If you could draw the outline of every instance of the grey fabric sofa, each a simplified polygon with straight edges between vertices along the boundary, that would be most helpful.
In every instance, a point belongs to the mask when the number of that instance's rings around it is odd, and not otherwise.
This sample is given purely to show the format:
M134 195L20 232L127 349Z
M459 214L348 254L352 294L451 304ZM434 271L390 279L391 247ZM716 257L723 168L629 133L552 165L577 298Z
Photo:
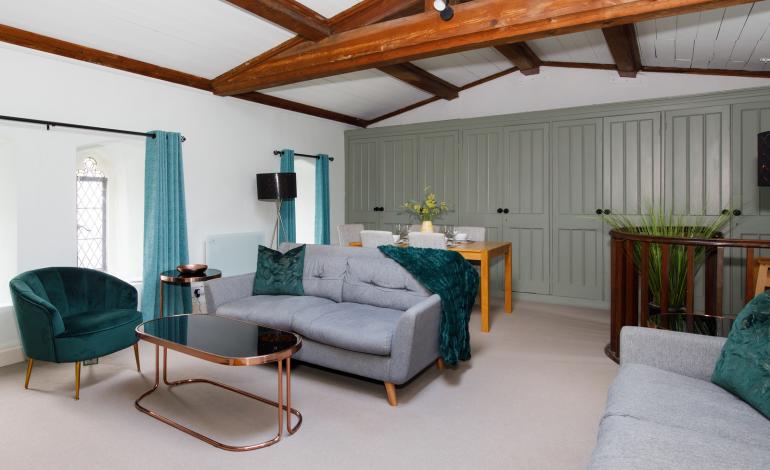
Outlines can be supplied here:
M620 370L610 389L605 413L600 425L597 444L589 466L589 470L647 470L770 469L770 421L745 402L711 382L710 378L726 339L636 327L626 327L621 331Z
M304 296L252 296L254 274L228 277L210 281L204 286L208 313L252 321L267 326L294 332L303 337L303 347L294 357L298 360L384 382L389 403L393 406L397 404L395 385L401 385L434 362L441 368L438 349L441 305L439 296L430 293L396 262L387 258L377 249L316 245L306 245L303 280ZM285 251L299 245L282 244L280 250Z

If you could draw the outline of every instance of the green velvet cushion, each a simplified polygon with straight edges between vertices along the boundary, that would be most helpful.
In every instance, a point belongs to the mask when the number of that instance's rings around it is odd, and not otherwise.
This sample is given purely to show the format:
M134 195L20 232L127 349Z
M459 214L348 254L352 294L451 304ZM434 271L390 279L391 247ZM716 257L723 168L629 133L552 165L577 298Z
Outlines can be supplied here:
M302 282L304 263L305 246L303 245L283 253L263 246L258 247L258 259L253 288L253 295L305 295Z
M770 295L766 292L758 295L740 312L730 332L712 376L712 381L716 384L736 395L755 408L765 416L770 418Z

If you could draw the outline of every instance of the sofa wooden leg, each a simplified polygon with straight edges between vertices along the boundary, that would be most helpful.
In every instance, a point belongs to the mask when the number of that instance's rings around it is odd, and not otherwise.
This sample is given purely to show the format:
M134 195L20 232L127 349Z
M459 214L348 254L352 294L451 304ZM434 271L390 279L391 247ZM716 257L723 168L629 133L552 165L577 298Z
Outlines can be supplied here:
M81 361L75 362L75 400L79 400L80 380L81 366L81 362L79 362Z
M442 370L445 368L445 364L443 358L438 358L436 361L436 366L438 370Z
M140 360L139 353L138 342L133 345L133 347L134 353L137 371L141 373Z
M388 403L392 406L397 406L397 399L396 388L394 384L389 382L384 382L385 387L387 395Z
M34 360L28 357L27 366L25 380L24 388L28 390L28 386L32 370L34 364Z

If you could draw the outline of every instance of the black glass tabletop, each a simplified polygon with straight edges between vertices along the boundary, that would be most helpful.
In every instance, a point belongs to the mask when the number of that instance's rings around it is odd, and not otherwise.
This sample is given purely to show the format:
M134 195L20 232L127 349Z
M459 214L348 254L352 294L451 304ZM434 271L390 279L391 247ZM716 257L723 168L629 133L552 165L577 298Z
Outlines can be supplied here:
M150 320L139 325L136 330L139 337L149 342L156 344L213 362L231 365L250 365L276 361L289 357L301 347L301 339L293 333L262 326L253 323L221 316L200 314L188 314L171 316Z
M160 274L160 279L165 282L177 284L189 284L198 282L202 282L213 279L218 278L222 276L222 271L215 269L207 269L203 271L192 273L182 273L177 270L173 270L165 271Z

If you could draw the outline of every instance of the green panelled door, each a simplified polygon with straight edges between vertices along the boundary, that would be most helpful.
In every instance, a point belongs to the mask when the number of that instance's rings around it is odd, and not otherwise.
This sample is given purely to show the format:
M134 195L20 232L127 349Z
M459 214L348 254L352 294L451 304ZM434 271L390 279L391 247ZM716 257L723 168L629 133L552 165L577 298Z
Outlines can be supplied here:
M553 202L553 228L551 274L551 293L558 296L582 298L592 300L604 299L604 233L603 224L595 211L602 206L602 119L588 119L553 123L551 131L553 163Z
M542 294L548 294L550 290L550 257L551 245L549 196L550 180L548 123L507 127L503 130L505 162L503 232L503 239L512 243L512 291Z
M346 223L363 223L366 229L376 229L379 224L379 212L374 209L380 206L380 181L379 176L380 172L378 167L380 163L378 145L378 139L350 140L347 146L346 165L346 198L347 210Z

